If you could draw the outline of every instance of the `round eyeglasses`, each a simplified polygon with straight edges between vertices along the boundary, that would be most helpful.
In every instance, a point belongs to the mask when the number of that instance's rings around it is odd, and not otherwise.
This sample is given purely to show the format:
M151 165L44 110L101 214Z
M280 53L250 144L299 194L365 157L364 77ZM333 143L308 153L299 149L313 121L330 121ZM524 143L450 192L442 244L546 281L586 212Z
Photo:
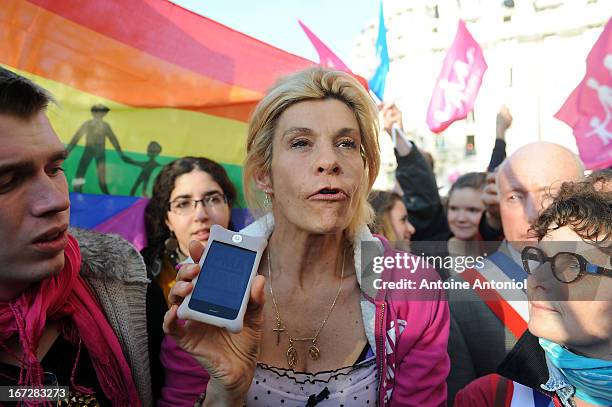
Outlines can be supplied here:
M576 281L586 274L597 275L602 275L608 277L612 277L612 270L603 267L589 262L582 256L578 254L570 252L557 252L553 257L546 256L542 249L531 246L527 246L522 250L521 255L524 270L531 275L535 270L546 262L550 262L553 275L558 281L568 284Z
M209 194L208 194L201 199L197 200L186 198L177 198L169 203L169 210L178 215L184 216L193 214L196 210L197 204L200 203L209 210L216 210L221 208L228 203L227 198L224 194L218 192L214 192Z

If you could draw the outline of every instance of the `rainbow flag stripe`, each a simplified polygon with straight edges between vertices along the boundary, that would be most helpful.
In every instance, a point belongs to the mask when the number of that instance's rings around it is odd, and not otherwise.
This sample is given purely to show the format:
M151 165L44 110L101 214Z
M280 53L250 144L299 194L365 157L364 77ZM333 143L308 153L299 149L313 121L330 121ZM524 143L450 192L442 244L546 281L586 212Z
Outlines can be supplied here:
M256 104L279 77L315 64L276 48L184 9L166 0L61 0L4 0L0 12L0 65L30 78L52 92L59 103L50 108L49 117L59 137L71 151L64 167L72 193L72 221L74 225L124 233L117 225L131 224L129 239L141 247L147 242L133 236L142 232L142 211L157 173L164 164L186 155L205 156L222 164L239 190L238 207L244 207L241 180L248 118ZM247 211L238 211L235 216L243 216Z

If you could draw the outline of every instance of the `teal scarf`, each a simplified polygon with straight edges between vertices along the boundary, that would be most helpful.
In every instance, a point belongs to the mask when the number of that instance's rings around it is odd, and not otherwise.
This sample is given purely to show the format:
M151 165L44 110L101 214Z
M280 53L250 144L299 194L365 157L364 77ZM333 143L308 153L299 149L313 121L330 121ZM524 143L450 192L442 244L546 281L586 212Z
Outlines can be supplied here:
M574 387L575 391L575 396L589 403L600 406L612 406L612 361L601 360L577 355L565 348L555 343L539 337L539 343L544 350L548 359L561 373L568 383Z

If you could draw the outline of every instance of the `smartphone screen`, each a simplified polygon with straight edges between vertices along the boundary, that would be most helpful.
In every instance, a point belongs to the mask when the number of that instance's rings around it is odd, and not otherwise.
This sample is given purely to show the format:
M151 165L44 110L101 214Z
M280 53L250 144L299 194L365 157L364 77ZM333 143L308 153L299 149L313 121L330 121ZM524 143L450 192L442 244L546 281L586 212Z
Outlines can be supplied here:
M257 252L214 240L213 240L207 254L189 303L189 307L200 312L226 319L233 319L237 317L255 260Z

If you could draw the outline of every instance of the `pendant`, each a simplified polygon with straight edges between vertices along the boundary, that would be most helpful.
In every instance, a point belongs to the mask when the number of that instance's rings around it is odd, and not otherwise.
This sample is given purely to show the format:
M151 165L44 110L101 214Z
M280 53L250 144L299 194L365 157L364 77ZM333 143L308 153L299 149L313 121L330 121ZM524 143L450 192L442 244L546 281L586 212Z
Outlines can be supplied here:
M293 341L290 337L289 342L289 347L287 350L286 354L287 362L289 367L292 368L297 364L298 356L297 352L293 345Z
M318 359L320 356L320 351L316 345L316 343L314 340L312 344L309 348L308 353L309 351L309 356L311 360L318 360Z
M280 319L278 317L277 319L277 328L272 330L277 334L277 340L276 342L277 346L279 345L280 341L280 334L286 330L283 328L282 327L282 323Z

